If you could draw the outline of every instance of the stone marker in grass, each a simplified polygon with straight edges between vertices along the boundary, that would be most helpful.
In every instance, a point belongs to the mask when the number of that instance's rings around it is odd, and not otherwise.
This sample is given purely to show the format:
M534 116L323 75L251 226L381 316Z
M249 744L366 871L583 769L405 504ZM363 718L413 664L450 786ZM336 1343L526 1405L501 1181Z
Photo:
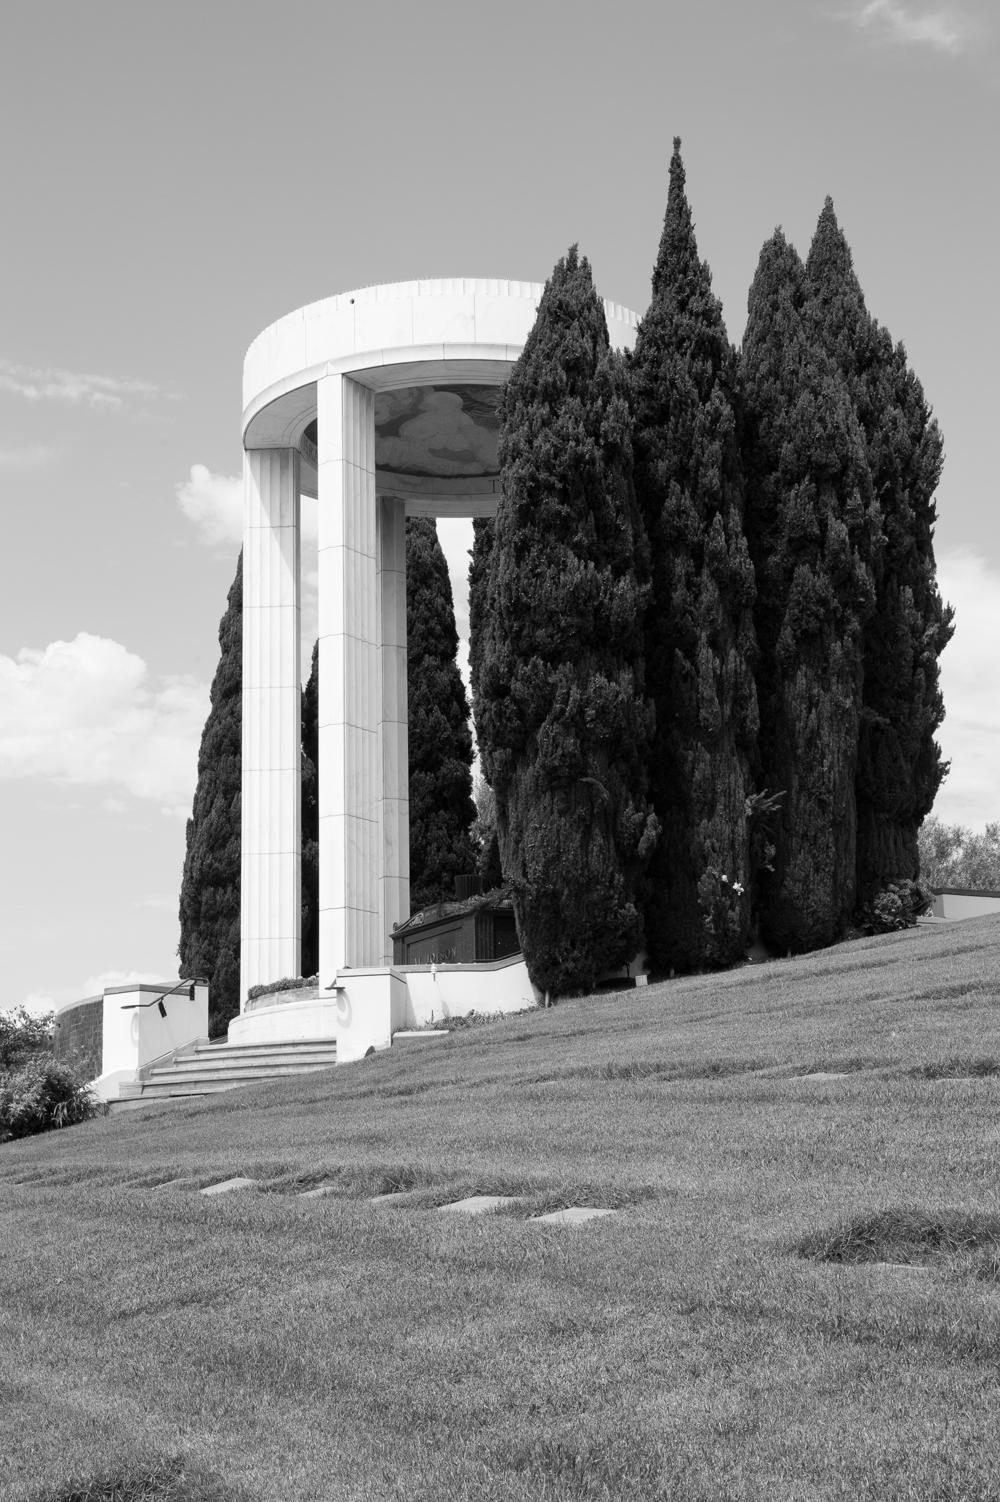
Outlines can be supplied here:
M805 1080L818 1081L826 1081L843 1079L848 1077L847 1072L816 1071L800 1075L798 1078Z
M449 1203L438 1207L441 1212L445 1212L469 1215L480 1215L489 1213L501 1206L516 1202L516 1197L512 1196L480 1194L465 1198L456 1202Z
M255 1181L245 1177L235 1177L202 1188L200 1192L204 1195L215 1195L255 1187Z
M329 1184L322 1184L311 1189L299 1192L299 1197L316 1198L326 1197L337 1193L337 1189L335 1185Z
M575 1206L533 1217L536 1222L566 1225L573 1225L580 1224L599 1217L612 1216L619 1213L613 1209L589 1206Z
M391 1204L409 1200L416 1191L416 1189L407 1189L409 1190L396 1191L377 1195L370 1198L369 1203L376 1205Z

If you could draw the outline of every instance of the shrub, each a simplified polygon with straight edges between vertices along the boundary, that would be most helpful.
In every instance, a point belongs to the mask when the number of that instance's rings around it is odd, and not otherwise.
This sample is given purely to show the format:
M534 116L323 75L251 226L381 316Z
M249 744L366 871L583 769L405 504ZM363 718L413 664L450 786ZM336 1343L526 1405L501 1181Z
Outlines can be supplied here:
M0 1014L0 1069L10 1069L22 1063L31 1055L50 1050L53 1021L53 1013L37 1016L28 1012L24 1005Z
M252 1000L268 994L297 989L301 989L318 985L318 973L310 976L296 977L286 977L270 983L263 983L250 987L248 993L248 1000Z
M0 1143L75 1124L102 1114L106 1108L73 1070L49 1057L38 1055L29 1058L19 1067L0 1074Z
M930 908L932 901L932 894L918 882L902 879L889 885L875 896L862 914L862 922L865 932L871 934L884 933L901 930L916 924L918 918Z

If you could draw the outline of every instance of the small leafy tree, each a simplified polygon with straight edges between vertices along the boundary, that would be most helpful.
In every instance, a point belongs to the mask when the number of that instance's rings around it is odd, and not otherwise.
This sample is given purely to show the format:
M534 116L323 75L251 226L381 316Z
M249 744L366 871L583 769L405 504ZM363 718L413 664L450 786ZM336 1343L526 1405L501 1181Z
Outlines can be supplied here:
M924 820L918 835L920 879L931 888L952 887L983 891L1000 891L1000 822L988 823L980 834L962 825L949 825L932 816Z
M0 1013L0 1069L9 1070L22 1064L29 1057L44 1053L51 1053L54 1016L51 1012L38 1015L30 1013L23 1005Z

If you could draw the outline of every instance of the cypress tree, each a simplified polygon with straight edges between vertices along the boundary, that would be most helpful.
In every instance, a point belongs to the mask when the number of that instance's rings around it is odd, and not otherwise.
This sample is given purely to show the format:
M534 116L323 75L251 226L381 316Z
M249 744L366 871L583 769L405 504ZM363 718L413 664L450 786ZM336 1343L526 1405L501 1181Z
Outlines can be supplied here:
M210 692L210 710L202 733L198 761L198 776L192 815L187 824L185 857L180 898L180 971L185 977L205 977L209 982L209 1036L221 1036L240 1008L240 864L242 685L242 551L219 630L220 658Z
M652 281L652 302L640 325L631 367L636 493L651 547L652 595L645 622L646 682L657 712L649 783L662 834L651 865L646 917L648 951L654 970L732 963L746 952L750 915L747 801L753 791L751 769L758 727L754 667L754 575L743 530L744 489L737 415L737 369L707 265L699 258L678 139L674 140L664 225Z
M310 674L302 694L301 711L301 755L302 777L301 816L301 936L301 960L302 976L316 975L319 965L319 941L318 922L319 896L318 855L319 851L318 796L318 641L313 647Z
M479 702L479 684L484 630L488 609L488 588L495 532L495 520L491 518L476 518L473 522L473 544L469 572L469 610L470 632L469 655L473 707Z
M855 908L856 810L854 787L862 702L864 627L874 605L872 562L880 533L880 517L873 498L864 440L844 378L820 344L807 308L809 290L804 265L779 230L763 248L751 291L743 357L746 411L747 533L757 580L756 628L760 651L758 684L762 785L785 796L778 814L774 869L761 877L760 914L763 938L780 949L805 950L833 942L848 924Z
M863 431L874 492L881 508L884 539L874 559L875 608L865 628L863 700L856 785L858 827L857 864L859 907L893 881L918 877L917 834L947 770L934 736L944 714L937 661L952 633L952 612L943 605L937 586L933 546L934 498L943 462L943 441L904 351L870 315L830 198L819 218L806 267L811 289L810 312L824 346L843 373Z
M635 570L644 545L632 483L631 426L622 364L611 352L602 304L594 291L589 264L573 247L546 284L534 326L506 385L500 412L501 486L478 655L476 719L486 774L495 791L502 866L513 895L521 943L533 982L555 994L592 987L601 974L631 959L642 944L643 926L636 888L657 827L646 798L646 761L652 716L643 692L641 624L645 598Z
M453 895L455 876L475 871L476 857L470 832L477 813L472 798L472 746L468 701L456 659L458 640L449 574L432 518L409 518L406 524L410 873L411 908L416 910Z

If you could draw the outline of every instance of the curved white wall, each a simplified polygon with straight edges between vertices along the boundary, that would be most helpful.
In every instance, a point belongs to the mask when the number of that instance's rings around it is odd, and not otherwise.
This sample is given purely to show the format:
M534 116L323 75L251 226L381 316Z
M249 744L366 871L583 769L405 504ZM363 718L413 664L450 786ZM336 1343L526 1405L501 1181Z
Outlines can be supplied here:
M271 404L327 374L365 372L363 383L375 389L439 380L502 381L517 358L533 324L544 287L538 283L481 279L443 279L385 284L346 292L295 310L264 329L246 351L243 382L244 434L246 446L267 446L290 440L291 432L253 421ZM629 349L635 342L637 315L621 305L605 300L604 305L612 346Z

